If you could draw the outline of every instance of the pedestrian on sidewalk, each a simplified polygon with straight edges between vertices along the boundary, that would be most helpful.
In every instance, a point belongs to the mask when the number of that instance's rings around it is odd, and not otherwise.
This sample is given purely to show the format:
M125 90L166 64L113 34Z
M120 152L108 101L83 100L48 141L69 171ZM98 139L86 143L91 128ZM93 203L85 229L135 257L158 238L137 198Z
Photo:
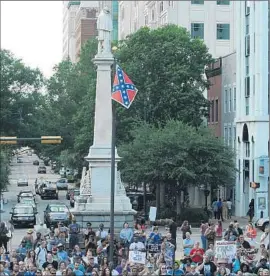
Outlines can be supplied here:
M249 204L249 209L247 214L249 217L249 222L252 222L254 215L254 199L251 199L250 203Z
M182 225L180 229L182 232L182 236L183 240L186 239L186 234L188 231L191 235L192 234L191 230L191 226L189 224L187 220L185 220Z
M0 247L4 246L6 252L8 252L7 244L9 240L8 236L7 236L9 232L4 222L1 222L0 225Z
M222 203L222 217L225 221L226 220L228 219L228 210L227 201L225 198Z
M228 215L228 219L231 219L232 213L232 202L230 198L227 200Z
M212 209L214 214L214 218L217 219L218 217L218 203L217 199L214 199L213 203L212 204Z
M220 220L220 218L223 222L224 221L223 217L222 208L223 206L221 198L220 197L217 203L217 219Z

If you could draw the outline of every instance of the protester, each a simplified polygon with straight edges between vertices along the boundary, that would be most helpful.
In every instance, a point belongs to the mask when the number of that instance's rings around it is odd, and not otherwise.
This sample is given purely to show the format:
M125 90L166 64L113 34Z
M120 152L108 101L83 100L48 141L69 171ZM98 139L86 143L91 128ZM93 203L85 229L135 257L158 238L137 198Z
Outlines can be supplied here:
M8 251L7 244L9 240L8 236L8 232L9 232L4 222L1 222L0 225L0 247L4 246L4 247L6 251L7 253Z

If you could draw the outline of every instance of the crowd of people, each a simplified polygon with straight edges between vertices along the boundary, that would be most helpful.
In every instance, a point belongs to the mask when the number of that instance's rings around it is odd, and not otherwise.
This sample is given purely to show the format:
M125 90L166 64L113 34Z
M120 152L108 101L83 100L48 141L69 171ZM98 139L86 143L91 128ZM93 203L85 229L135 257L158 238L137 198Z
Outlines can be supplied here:
M124 223L123 228L114 243L114 259L109 261L110 241L110 231L105 229L103 224L100 224L98 229L93 229L90 221L85 229L81 229L75 220L68 227L60 223L47 231L28 229L18 248L8 248L7 242L13 240L8 236L9 230L4 223L0 223L0 276L46 276L50 275L69 276L103 276L120 275L124 276L177 275L197 276L252 275L269 276L269 255L267 249L269 249L269 233L267 229L261 236L258 247L256 243L257 232L251 222L243 230L237 221L231 222L227 229L223 229L222 221L208 222L201 222L200 230L201 236L199 241L193 237L191 225L186 220L179 228L174 221L161 232L158 226L146 226L144 220L136 221L135 226ZM230 253L235 246L234 255L229 255L224 259L219 253L218 242L231 244ZM181 248L182 257L177 260L176 248ZM176 243L179 231L181 236Z

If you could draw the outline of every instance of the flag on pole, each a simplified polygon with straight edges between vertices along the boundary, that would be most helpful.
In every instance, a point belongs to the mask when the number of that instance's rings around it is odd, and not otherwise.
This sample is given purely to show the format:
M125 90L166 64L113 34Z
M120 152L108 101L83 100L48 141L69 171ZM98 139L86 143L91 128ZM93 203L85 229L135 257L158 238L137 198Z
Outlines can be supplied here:
M116 71L114 79L112 91L112 96L111 94L112 99L124 106L124 107L128 109L131 105L136 95L138 90L137 89L133 83L127 75L121 68L117 63L116 67Z

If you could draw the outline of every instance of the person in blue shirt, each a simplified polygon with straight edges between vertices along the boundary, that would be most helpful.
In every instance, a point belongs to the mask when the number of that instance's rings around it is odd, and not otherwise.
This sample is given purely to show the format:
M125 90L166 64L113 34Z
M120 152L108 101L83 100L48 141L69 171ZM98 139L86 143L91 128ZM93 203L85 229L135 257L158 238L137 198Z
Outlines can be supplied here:
M156 225L153 229L153 232L150 233L148 240L148 244L161 244L162 242L162 237L160 233L157 231L159 230L157 226Z
M175 261L174 268L174 275L177 276L184 275L185 273L183 269L180 269L180 267L178 263L176 262Z
M130 228L128 223L126 221L123 226L123 228L120 233L120 238L127 248L131 244L133 237L133 230Z
M57 247L58 249L57 256L60 262L61 261L67 261L69 257L68 256L67 252L65 250L64 252L64 247L62 243L59 243Z
M84 274L84 272L79 268L80 264L79 262L75 262L74 267L73 273L74 272L76 276L83 276Z
M191 255L190 254L191 249L194 247L194 241L190 238L190 234L188 231L186 234L186 239L183 240L184 255L187 256Z

